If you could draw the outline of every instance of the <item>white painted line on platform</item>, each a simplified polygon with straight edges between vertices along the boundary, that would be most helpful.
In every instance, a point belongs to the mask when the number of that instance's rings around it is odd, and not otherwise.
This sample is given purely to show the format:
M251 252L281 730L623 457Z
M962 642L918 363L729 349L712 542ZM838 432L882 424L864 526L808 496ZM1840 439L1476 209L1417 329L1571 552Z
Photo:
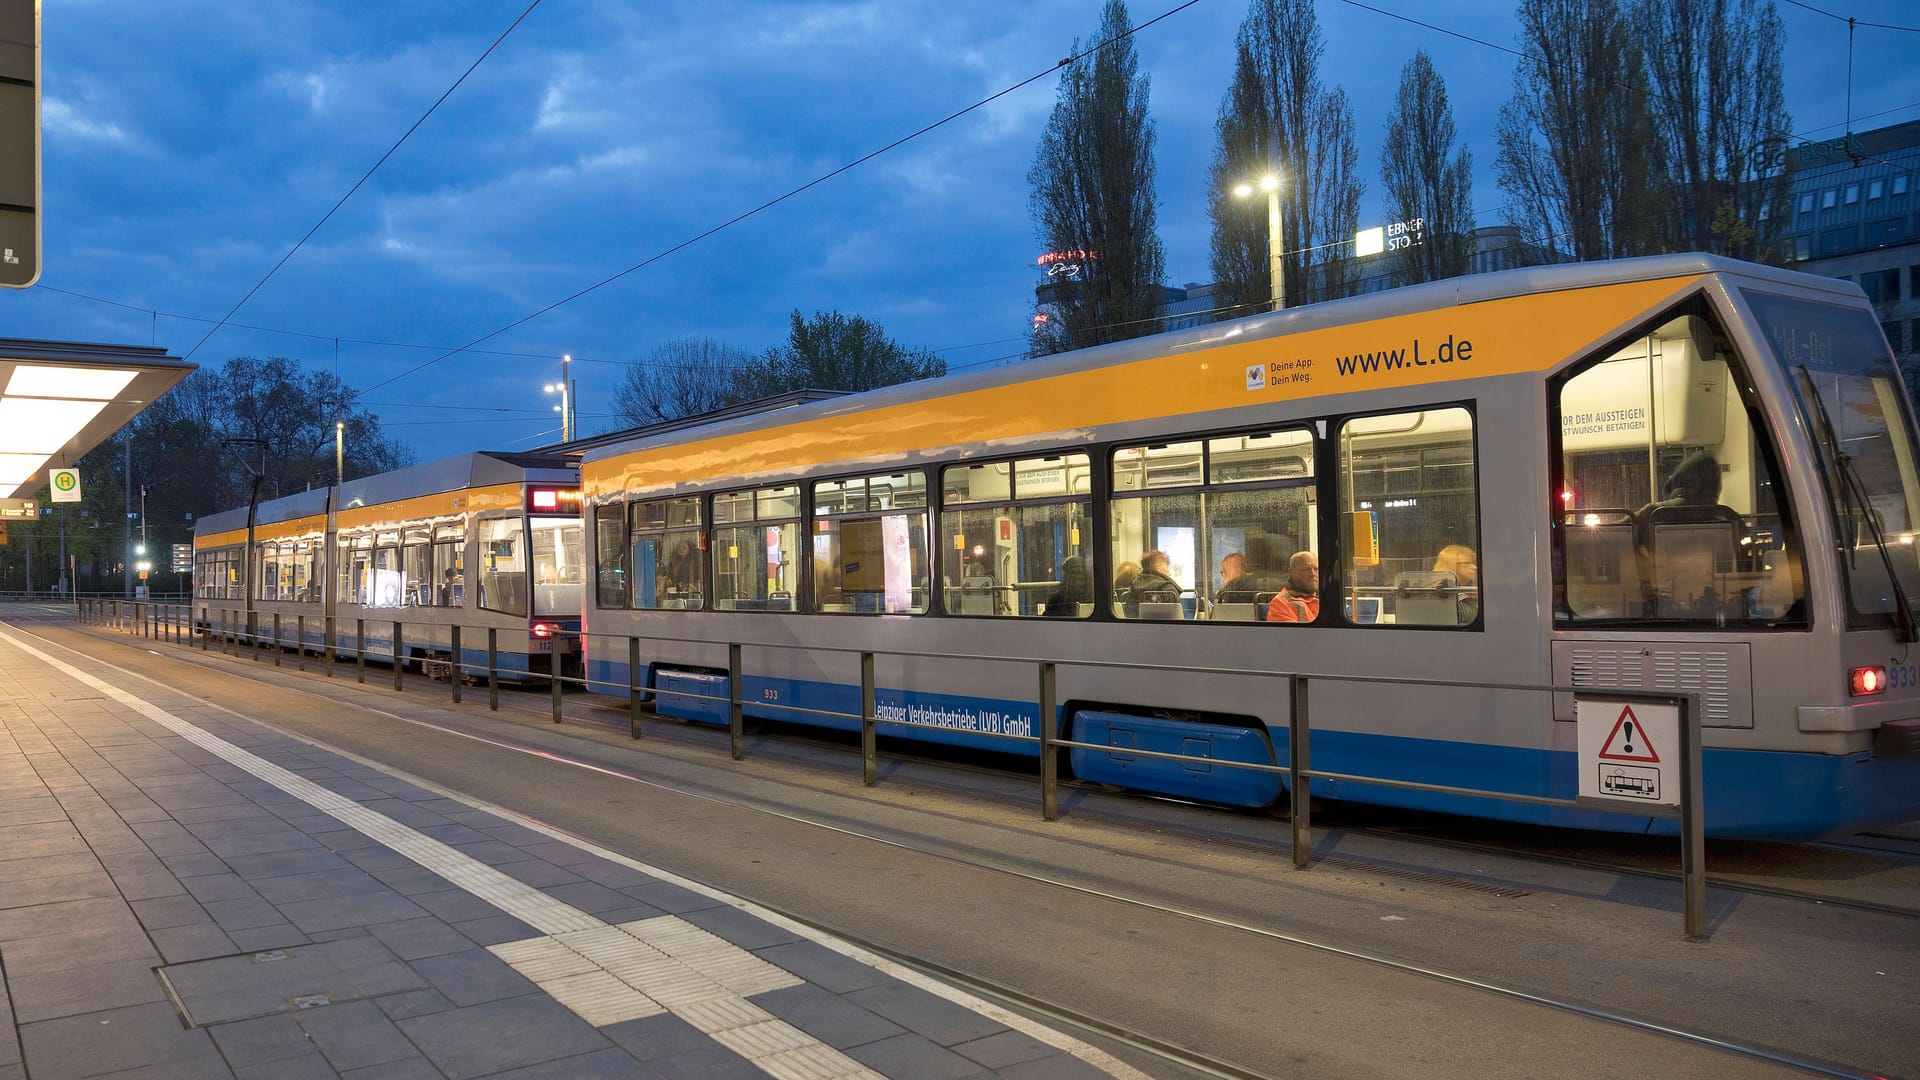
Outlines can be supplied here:
M615 927L434 839L214 735L160 707L35 648L0 630L0 638L77 682L93 688L232 765L322 811L550 936L495 946L490 950L589 1023L599 1027L670 1011L780 1080L885 1079L856 1061L750 1003L741 995L803 984L803 980L675 916L662 916ZM710 979L691 964L717 963L728 981ZM749 1027L723 1021L744 1016ZM643 953L650 953L663 963L647 964ZM604 954L613 969L597 961Z
M729 906L875 970L969 1010L1073 1056L1119 1080L1151 1080L1148 1075L1110 1053L1003 1006L960 989L897 962L754 903L598 845L507 808L490 803L337 748L327 747L327 751L405 780L444 797L509 820L578 849ZM632 779L623 773L466 732L445 728L367 706L357 706L401 722L426 726L448 735L621 779ZM795 1051L800 1057L791 1064L802 1071L776 1073L785 1080L837 1074L808 1072L810 1051ZM14 644L52 663L60 663L15 640ZM118 689L88 679L89 683L114 694ZM782 1056L755 1063L765 1070ZM822 1046L827 1055L840 1056L835 1050Z

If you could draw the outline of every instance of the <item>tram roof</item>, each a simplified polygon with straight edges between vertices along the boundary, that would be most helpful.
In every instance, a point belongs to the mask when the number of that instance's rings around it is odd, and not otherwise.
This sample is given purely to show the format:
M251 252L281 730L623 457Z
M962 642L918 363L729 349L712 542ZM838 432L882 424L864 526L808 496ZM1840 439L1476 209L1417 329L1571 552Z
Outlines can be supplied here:
M527 482L572 485L578 483L578 461L556 454L481 451L463 454L346 482L340 486L340 508L374 505L480 487ZM252 517L257 526L326 515L334 488L326 486L260 502ZM196 535L207 536L247 528L249 512L247 506L202 516L196 523Z
M467 488L526 482L578 483L577 461L563 456L488 452L483 451L460 455L349 481L339 486L339 509L377 505L414 497L462 490Z
M1523 296L1669 278L1727 274L1832 293L1838 298L1862 299L1859 288L1851 282L1699 253L1688 253L1606 261L1537 266L1452 278L1236 319L1007 364L975 372L916 381L760 414L713 417L664 429L649 428L604 438L585 448L580 460L590 464L652 447L775 428L792 423L830 418L1008 383L1103 368L1149 358Z
M159 348L22 339L0 338L0 498L29 496L46 482L46 467L71 465L118 430L198 367Z

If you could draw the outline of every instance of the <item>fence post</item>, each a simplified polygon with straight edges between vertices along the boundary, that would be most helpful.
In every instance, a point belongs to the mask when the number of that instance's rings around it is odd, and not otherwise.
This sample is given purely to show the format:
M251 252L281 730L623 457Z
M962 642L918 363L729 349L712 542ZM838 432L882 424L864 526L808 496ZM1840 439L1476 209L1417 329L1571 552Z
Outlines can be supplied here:
M451 701L455 704L461 703L463 674L463 657L461 635L461 630L458 624L450 626L450 651L452 658L452 665L450 669Z
M403 636L403 623L397 620L392 623L393 636L392 643L392 655L394 688L397 692L403 690L404 670L403 656L405 652Z
M328 615L323 617L323 632L324 642L323 657L326 676L332 679L337 658L337 627L335 615Z
M304 614L297 614L296 619L296 663L298 670L305 672L305 631L306 619Z
M1682 861L1685 928L1688 940L1701 940L1707 936L1703 790L1702 751L1696 719L1700 715L1698 695L1679 696L1679 721L1682 761L1680 773Z
M489 627L487 631L487 669L489 704L490 710L497 711L499 707L498 680L498 652L497 637L498 631L496 627Z
M870 787L877 783L877 746L875 668L874 653L864 650L860 655L861 687L861 746L863 766L863 785Z
M1056 716L1056 664L1050 661L1040 661L1039 667L1037 721L1039 728L1043 821L1056 821L1058 816L1058 749L1054 743Z
M628 679L630 736L634 740L642 739L641 716L641 702L639 686L639 641L637 637L628 636L628 659L629 681Z
M744 756L744 722L742 688L742 646L737 642L729 642L729 683L730 711L729 718L730 756L732 760L741 760Z
M283 640L282 617L279 612L275 612L272 617L274 656L275 666L283 666L284 645Z
M357 638L356 649L357 681L363 685L365 681L366 638L364 618L356 618L356 634Z
M559 669L561 657L557 649L548 654L549 664L549 678L551 705L551 720L555 725L562 723L562 686Z
M252 659L258 663L260 656L260 636L261 624L256 610L250 609L246 613L245 624L247 628L247 634L252 652Z
M1309 744L1308 680L1304 675L1288 675L1290 700L1289 745L1289 767L1291 803L1292 852L1295 869L1309 868L1311 850L1311 818Z

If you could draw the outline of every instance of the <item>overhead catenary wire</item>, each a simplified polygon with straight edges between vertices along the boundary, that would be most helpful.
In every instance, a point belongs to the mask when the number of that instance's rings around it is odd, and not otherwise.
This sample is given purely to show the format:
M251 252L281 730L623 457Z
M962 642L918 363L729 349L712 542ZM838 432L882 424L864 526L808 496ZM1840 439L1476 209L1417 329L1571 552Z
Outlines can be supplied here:
M467 68L329 209L233 307L182 358L189 359L283 267L410 137L540 4L542 0L534 0Z
M1065 58L1048 68L785 192L546 306L512 321L464 346L401 372L369 387L363 393L389 385L585 296L761 213L1040 80L1073 63L1140 32L1196 4L1200 0L1185 0L1161 14L1118 35Z
M453 347L442 345L428 345L394 342L387 342L346 338L338 338L337 340L343 340L358 344L365 344L380 347L388 347L414 349L425 351L432 351L446 353L450 355L464 352L485 355L493 355L528 358L549 359L552 357L547 353L537 353L515 352L504 350L492 350L479 348L474 344L470 344L466 346ZM1410 23L1414 25L1420 26L1435 32L1443 34L1463 40L1479 44L1518 56L1525 56L1525 54L1518 51L1491 43L1480 39L1474 38L1468 35L1459 33L1411 18L1403 16L1374 7L1364 3L1360 3L1355 0L1347 0L1352 6L1375 12ZM229 317L221 320L197 320L200 321L210 321L214 322L214 328L207 336L201 339L201 345L195 345L196 349L200 348L210 336L222 326L228 326L258 330L264 332L275 333L299 334L302 336L313 338L319 340L336 340L334 336L323 334L302 334L296 331L277 330L272 328L264 327L244 327L244 324L233 323L230 318L233 313L229 311ZM653 364L646 361L625 361L590 358L576 357L576 361L628 367L670 367L674 365L657 364ZM82 298L94 300L104 303L114 304L116 306L125 307L131 310L136 310L148 314L153 321L157 324L157 319L161 313L157 309L142 307L135 307L132 305L121 304L115 301L105 300L95 297L88 297L84 294L74 293L69 290L54 289L53 291L60 292L65 292L71 295L78 296ZM994 344L1004 344L1019 340L1019 338L1004 338L989 342L983 342L965 346L956 346L943 350L932 350L937 353L942 352L949 352L964 348L968 348L983 347ZM1004 355L988 358L985 360L962 365L952 365L953 367L962 368L976 366L981 363L990 363L1022 354L1002 354ZM1913 28L1893 26L1883 24L1867 23L1862 23L1859 25L1880 27L1883 26L1887 29L1898 30L1908 30ZM1797 4L1796 6L1804 7L1837 19L1842 17L1830 15L1831 13L1822 11L1805 4ZM864 158L843 167L843 169L837 171L843 171L847 168L851 168L868 159ZM1176 12L1189 5L1181 5L1181 8L1176 8L1159 17L1164 18ZM1156 19L1135 28L1136 31L1144 28L1160 20ZM372 390L376 389L381 385L386 385L383 383L369 388L365 391L361 391L360 394L364 394ZM555 304L530 317L537 317L538 314L543 314L547 311L552 310ZM422 367L438 362L438 360L446 358L445 356L437 357ZM814 183L820 182L834 175L830 173L816 181ZM753 213L772 205L772 202L762 207L758 208L754 211L750 211L749 214ZM1036 76L1036 79L1051 73L1055 68ZM948 119L952 119L964 114L967 110L963 110ZM1900 111L1897 109L1889 109L1880 114L1871 114L1874 115L1882 115L1886 112L1891 112ZM173 318L189 318L185 316L176 316L169 313L168 317ZM623 273L630 272L645 263L630 268ZM879 151L874 154L882 153L892 147L886 147ZM672 251L663 253L655 258L663 257L667 254L671 254ZM585 290L574 297L570 297L569 300L585 294ZM1008 91L1003 91L1002 93L1010 92L1011 90L1020 88L1019 87L1010 87ZM801 191L806 189L802 187L791 194L796 194ZM603 282L602 284L608 283L622 275L615 275L615 278L611 279L607 282ZM924 131L933 129L930 127L927 129L923 129L923 132L917 132L916 135L924 133ZM533 9L532 5L526 10L529 14ZM1196 313L1186 313L1187 317L1191 317ZM1900 108L1910 108L1914 106L1901 106ZM235 310L236 312L241 305L236 305ZM994 100L992 97L985 100L990 101ZM522 18L526 18L526 13L523 13ZM314 234L310 231L309 237ZM476 66L480 61L475 61ZM452 88L449 88L449 93L451 93ZM496 331L496 335L502 331ZM402 373L402 377L408 373ZM738 220L744 220L744 215L743 217ZM984 104L987 102L982 102L978 104ZM1816 131L1824 129L1813 129ZM502 39L507 35L503 34ZM1095 46L1096 49L1102 46ZM1075 58L1070 57L1069 61ZM695 241L701 238L696 237ZM339 204L335 204L337 209ZM320 226L316 225L316 230ZM1082 56L1087 55L1083 52ZM423 115L422 120L426 119ZM568 302L563 300L561 303ZM1029 83L1034 80L1028 80ZM418 122L416 122L416 127L418 126ZM324 223L324 217L321 222ZM706 236L711 234L702 234ZM388 380L389 383L394 380ZM303 238L302 243L306 240ZM242 304L246 301L243 299ZM536 1L535 6L537 6L537 0ZM977 104L974 108L978 108ZM369 175L372 173L370 169ZM289 251L289 255L293 254ZM45 287L52 288L47 286L40 286ZM469 71L473 70L470 67ZM912 135L907 138L912 138ZM271 271L268 275L271 276ZM490 337L495 335L488 335ZM1025 85L1024 83L1019 85Z

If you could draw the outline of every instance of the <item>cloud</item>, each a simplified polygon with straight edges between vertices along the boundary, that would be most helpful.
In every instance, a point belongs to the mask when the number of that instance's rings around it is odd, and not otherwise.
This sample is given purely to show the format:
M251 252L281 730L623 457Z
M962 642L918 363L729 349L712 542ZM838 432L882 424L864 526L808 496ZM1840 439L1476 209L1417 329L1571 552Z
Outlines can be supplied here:
M871 37L882 25L882 7L874 2L849 5L829 4L813 5L803 8L781 7L770 9L769 24L755 36L755 44L760 48L772 51L803 49L833 44L843 45L849 41Z
M560 70L549 79L539 107L534 126L536 130L555 131L567 129L600 129L616 125L621 118L619 114L605 107L589 104L618 96L586 74L579 58L570 56L558 61Z
M124 142L128 140L126 133L116 124L106 121L97 121L83 113L79 108L60 98L47 97L42 100L42 123L45 130L58 134L90 139Z

